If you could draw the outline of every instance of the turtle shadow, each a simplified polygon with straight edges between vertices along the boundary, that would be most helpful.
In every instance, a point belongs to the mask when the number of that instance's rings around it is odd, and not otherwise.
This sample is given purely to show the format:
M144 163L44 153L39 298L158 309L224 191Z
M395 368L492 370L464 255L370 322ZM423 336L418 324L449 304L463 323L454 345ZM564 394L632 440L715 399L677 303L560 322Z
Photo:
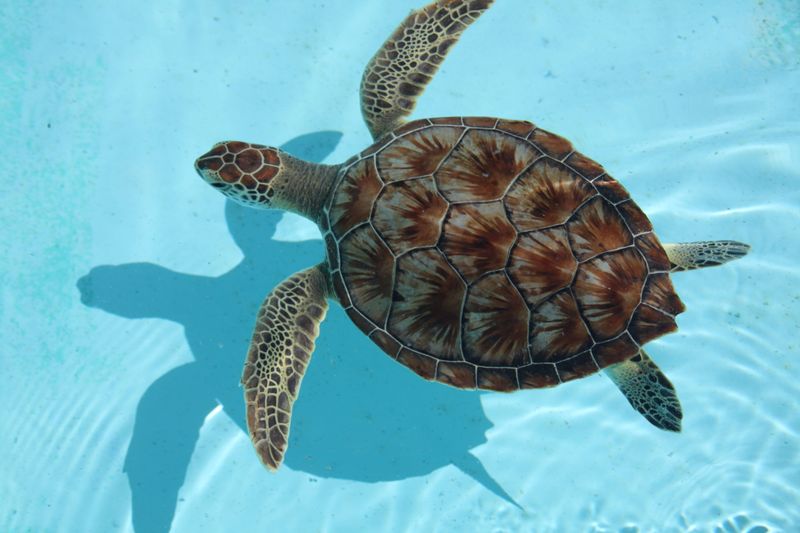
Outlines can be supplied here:
M225 213L230 234L243 253L242 261L229 271L215 278L176 272L151 263L97 266L77 282L83 304L127 318L162 318L182 324L194 361L169 370L150 385L138 403L133 432L124 464L132 495L132 522L137 533L169 531L179 495L205 417L218 405L246 433L244 405L239 379L257 310L266 294L285 277L318 262L324 253L321 241L281 242L270 239L282 213L248 208L227 201ZM469 450L486 442L485 433L492 425L483 412L479 395L424 381L389 358L356 329L338 305L332 304L294 410L286 467L320 477L370 482L389 481L424 475L451 463L495 494L516 505ZM311 161L321 161L335 148L342 134L324 131L296 137L281 148ZM253 453L253 468L263 468Z

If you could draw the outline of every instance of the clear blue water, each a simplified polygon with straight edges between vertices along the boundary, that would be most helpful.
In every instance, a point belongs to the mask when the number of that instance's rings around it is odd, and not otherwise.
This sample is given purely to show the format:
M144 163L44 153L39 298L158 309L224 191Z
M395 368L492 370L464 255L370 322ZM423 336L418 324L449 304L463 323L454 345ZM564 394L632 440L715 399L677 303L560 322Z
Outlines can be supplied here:
M0 532L429 531L800 531L800 344L800 104L800 6L795 0L660 2L502 0L463 37L424 96L414 116L485 115L527 119L567 137L624 183L649 215L663 241L733 238L752 244L752 255L731 265L672 277L688 309L679 319L680 331L651 344L649 351L675 383L684 406L684 431L678 435L656 431L633 410L602 374L551 389L502 394L464 392L420 380L365 339L335 305L329 315L296 406L287 463L276 475L262 469L244 431L239 374L257 304L278 280L319 260L324 250L315 228L293 217L232 206L194 174L193 159L217 140L236 139L278 145L309 159L339 163L371 142L359 114L357 91L362 69L376 48L418 1L358 2L354 0L214 2L11 1L0 6L0 162L0 406Z

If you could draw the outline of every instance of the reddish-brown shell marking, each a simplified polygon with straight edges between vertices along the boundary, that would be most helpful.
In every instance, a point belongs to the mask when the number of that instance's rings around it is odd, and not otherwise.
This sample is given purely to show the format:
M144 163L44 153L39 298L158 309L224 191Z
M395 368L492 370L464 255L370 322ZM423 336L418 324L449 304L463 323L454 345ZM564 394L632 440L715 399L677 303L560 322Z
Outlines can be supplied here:
M635 356L642 344L676 329L675 316L685 310L669 279L670 263L648 220L621 185L592 160L574 150L569 141L526 122L479 117L451 117L410 122L386 136L346 164L337 181L323 224L334 289L350 317L380 348L421 376L459 387L507 391L550 386L581 377ZM244 150L236 165L249 169L252 154Z

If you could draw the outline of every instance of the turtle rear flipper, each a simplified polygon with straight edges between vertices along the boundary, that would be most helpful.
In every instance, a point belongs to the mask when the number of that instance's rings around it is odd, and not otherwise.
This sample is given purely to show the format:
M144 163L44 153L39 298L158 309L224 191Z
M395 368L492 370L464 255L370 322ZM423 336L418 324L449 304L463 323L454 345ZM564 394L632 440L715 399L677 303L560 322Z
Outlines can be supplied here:
M368 64L363 75L361 85L361 105L362 113L369 129L375 139L397 128L414 109L417 99L437 71L452 45L456 43L465 29L493 4L493 0L439 0L411 13L382 46Z
M261 460L269 470L276 470L282 462L288 443L292 406L297 397L302 379L314 348L315 340L319 333L319 327L327 311L328 278L327 269L323 264L297 273L283 281L268 296L260 309L242 378L247 409L247 424L252 441Z
M605 372L619 388L633 407L655 426L661 429L677 432L681 431L682 410L674 387L670 381L644 351L640 351L636 356L628 360L606 368Z
M674 243L664 244L663 247L670 261L670 272L677 272L713 266L717 266L742 257L748 253L750 246L741 242L729 240L722 240L718 241L706 241L683 243Z

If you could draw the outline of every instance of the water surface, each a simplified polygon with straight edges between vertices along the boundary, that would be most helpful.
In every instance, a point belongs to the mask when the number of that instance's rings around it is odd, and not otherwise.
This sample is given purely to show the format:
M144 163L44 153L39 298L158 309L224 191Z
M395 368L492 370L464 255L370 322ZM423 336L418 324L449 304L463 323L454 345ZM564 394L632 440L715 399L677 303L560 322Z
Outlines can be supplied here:
M609 380L599 375L547 390L502 394L459 391L418 379L364 338L336 305L330 312L295 409L290 451L280 472L271 475L260 466L245 433L238 378L255 310L263 297L281 279L318 261L324 251L315 229L295 217L235 207L195 176L192 160L218 140L235 139L277 145L313 161L341 162L371 142L358 112L358 85L363 66L397 23L421 1L237 2L233 8L210 2L106 3L82 0L68 4L9 2L0 11L0 61L8 75L0 79L2 162L0 226L0 403L0 530L5 531L506 531L793 531L799 527L800 448L798 403L800 211L799 18L796 2L707 1L652 5L613 1L499 1L459 42L424 96L414 116L485 115L527 119L567 137L624 183L647 213L664 241L732 238L752 244L752 255L727 267L673 276L688 311L678 318L680 331L650 344L649 352L677 386L686 417L681 435L658 432L633 412Z

